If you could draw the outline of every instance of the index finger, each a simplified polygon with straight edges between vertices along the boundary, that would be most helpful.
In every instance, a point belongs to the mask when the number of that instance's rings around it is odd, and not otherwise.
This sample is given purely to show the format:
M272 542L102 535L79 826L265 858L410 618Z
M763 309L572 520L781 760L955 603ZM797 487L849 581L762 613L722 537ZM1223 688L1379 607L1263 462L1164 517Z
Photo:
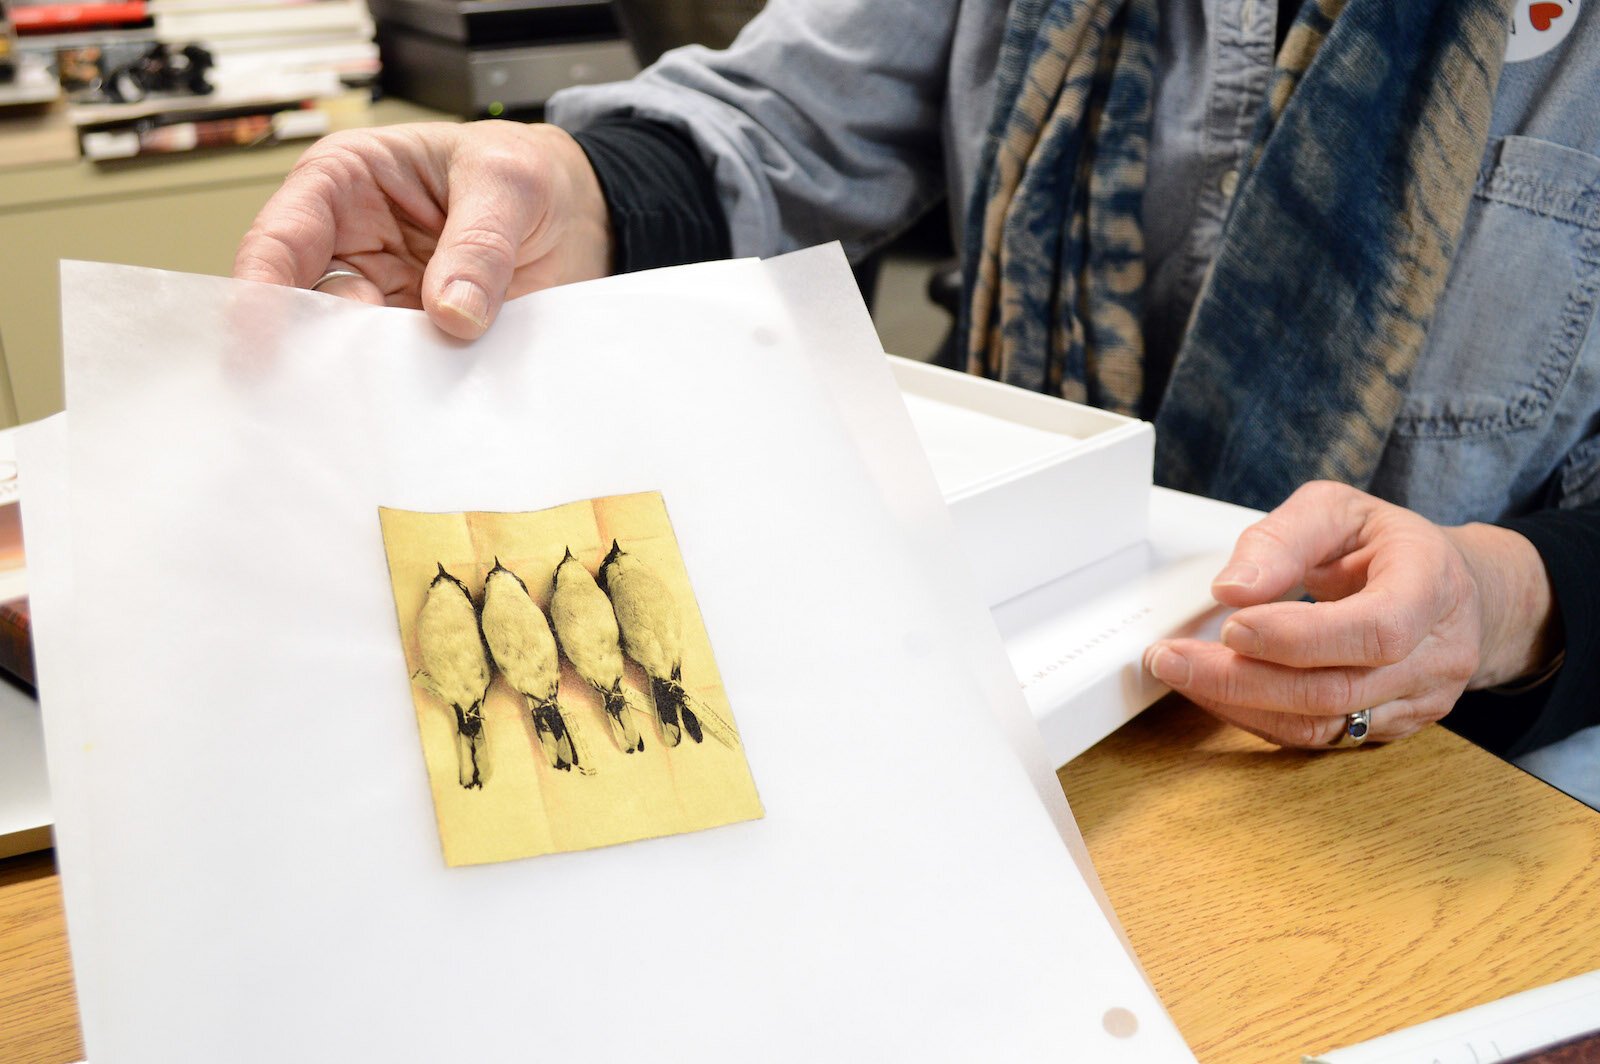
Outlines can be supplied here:
M1355 548L1365 524L1381 501L1347 486L1330 482L1311 482L1296 490L1286 501L1240 535L1228 564L1219 573L1211 585L1214 598L1227 605L1242 607L1274 601L1303 583L1308 571Z
M319 279L334 255L337 207L341 192L340 183L324 168L314 162L299 164L261 210L237 250L232 271L234 278L304 288Z
M1367 583L1362 589L1337 601L1269 603L1240 610L1223 625L1222 644L1241 654L1264 661L1302 668L1341 666L1378 666L1394 664L1408 658L1430 631L1439 614L1439 575L1430 566L1405 563L1385 564L1381 557L1369 568Z

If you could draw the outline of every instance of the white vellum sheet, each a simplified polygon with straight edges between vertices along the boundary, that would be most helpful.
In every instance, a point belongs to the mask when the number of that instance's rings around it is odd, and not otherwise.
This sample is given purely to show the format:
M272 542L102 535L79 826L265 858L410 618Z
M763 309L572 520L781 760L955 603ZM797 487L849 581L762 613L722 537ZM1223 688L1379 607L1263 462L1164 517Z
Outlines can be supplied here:
M929 563L965 572L947 529L908 542L906 528L940 504L924 461L891 497L834 403L803 337L839 313L786 281L783 261L692 267L553 290L511 303L489 335L471 346L447 340L420 314L250 283L80 263L63 267L69 432L66 491L42 491L40 527L61 533L36 569L34 506L27 516L41 680L64 845L61 854L88 1052L93 1061L604 1060L1192 1060L1062 845L1065 803L1041 804L1043 756L1018 757L1028 713L981 605L929 578ZM530 511L578 499L647 490L664 494L766 812L764 820L604 849L450 870L440 856L376 509ZM896 392L873 386L853 403L916 448ZM825 353L832 366L882 361L873 339ZM1115 1007L1138 1018L1133 1038L1110 1036L1102 1019ZM53 446L47 432L25 442L22 459Z
M960 631L957 642L966 653L967 665L1020 762L1024 765L1080 871L1119 938L1123 935L1068 806L1028 704L1015 696L1020 686L990 613L963 558L963 548L905 400L885 359L864 354L879 349L876 333L852 276L839 268L844 257L836 244L779 256L765 265L791 304L791 321L857 446L857 453L898 524L905 548L920 558L929 589L942 597L942 607Z

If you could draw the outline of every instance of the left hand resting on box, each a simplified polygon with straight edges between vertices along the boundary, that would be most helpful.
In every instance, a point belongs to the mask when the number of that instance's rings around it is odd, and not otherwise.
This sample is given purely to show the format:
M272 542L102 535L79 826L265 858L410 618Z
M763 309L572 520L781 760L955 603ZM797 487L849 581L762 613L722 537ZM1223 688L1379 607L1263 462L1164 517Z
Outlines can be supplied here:
M1543 564L1532 544L1518 533L1485 524L1439 527L1419 515L1344 485L1317 481L1301 487L1286 502L1241 535L1229 563L1211 585L1218 602L1241 608L1223 625L1220 644L1185 638L1158 642L1147 650L1144 663L1156 677L1220 718L1281 746L1316 747L1339 741L1350 713L1371 708L1370 740L1402 739L1446 715L1464 690L1500 685L1536 672L1554 657L1560 634L1551 631L1552 594ZM1315 602L1275 600L1301 587Z

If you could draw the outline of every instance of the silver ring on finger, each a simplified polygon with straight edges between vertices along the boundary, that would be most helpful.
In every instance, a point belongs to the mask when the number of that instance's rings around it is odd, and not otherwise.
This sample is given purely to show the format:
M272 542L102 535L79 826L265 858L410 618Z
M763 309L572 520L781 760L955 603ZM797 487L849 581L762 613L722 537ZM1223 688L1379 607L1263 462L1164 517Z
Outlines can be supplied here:
M364 279L363 275L355 271L341 268L339 269L331 269L326 272L310 286L310 290L316 291L326 284L332 281L345 278L358 279Z
M1346 715L1345 726L1338 735L1329 745L1335 747L1352 747L1361 745L1366 741L1370 732L1370 719L1372 710L1368 708Z

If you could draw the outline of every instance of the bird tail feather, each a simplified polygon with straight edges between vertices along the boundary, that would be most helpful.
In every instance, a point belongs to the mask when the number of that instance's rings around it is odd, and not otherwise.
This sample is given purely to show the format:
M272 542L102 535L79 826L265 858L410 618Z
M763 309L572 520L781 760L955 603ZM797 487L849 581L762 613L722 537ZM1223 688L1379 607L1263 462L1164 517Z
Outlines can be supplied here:
M703 735L701 723L697 715L691 707L687 692L683 689L681 681L681 664L674 664L671 679L680 699L680 712L684 727L689 733L692 740L697 744L703 742Z
M739 750L741 745L738 733L731 721L718 712L715 707L700 700L691 698L685 689L680 711L683 717L685 728L689 730L694 741L700 742L703 736L709 736L730 750Z
M619 679L612 689L604 695L605 710L608 716L615 740L625 753L632 753L643 750L644 743L632 719Z
M486 740L480 706L474 706L465 712L454 706L457 724L458 781L463 789L481 789L488 778L488 766Z
M579 765L571 734L556 702L552 700L540 702L527 698L536 734L553 769L569 771Z
M669 679L650 677L651 692L667 745L674 747L680 744L683 732L687 731L692 741L699 744L704 737L699 719L689 705L686 693L680 681L678 672L675 668L673 677Z

